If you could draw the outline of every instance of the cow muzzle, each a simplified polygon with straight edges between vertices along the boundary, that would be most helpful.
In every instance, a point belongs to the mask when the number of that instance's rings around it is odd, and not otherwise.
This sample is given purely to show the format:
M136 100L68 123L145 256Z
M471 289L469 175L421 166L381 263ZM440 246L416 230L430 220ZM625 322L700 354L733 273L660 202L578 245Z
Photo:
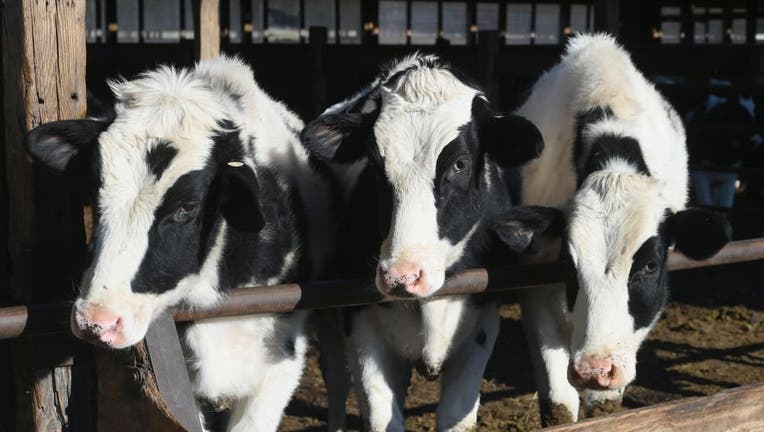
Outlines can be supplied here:
M430 271L427 266L420 262L412 260L399 260L390 262L382 263L377 267L376 286L381 292L386 295L398 297L427 297L431 295L441 287L443 283L443 277L438 278L434 276L434 272Z
M109 309L99 305L91 304L77 304L72 308L71 324L72 331L75 336L86 341L114 348L121 348L128 345L124 332L125 326L125 320L123 316Z
M615 389L622 388L626 383L626 376L624 368L616 364L610 356L587 356L571 362L568 368L568 379L573 386L579 389L587 388L596 390Z

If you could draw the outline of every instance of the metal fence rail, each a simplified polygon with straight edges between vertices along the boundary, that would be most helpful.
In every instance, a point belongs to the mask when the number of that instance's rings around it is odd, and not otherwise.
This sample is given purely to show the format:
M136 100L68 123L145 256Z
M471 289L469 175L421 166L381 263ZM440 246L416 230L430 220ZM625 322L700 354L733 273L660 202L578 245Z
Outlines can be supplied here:
M178 308L171 310L175 321L182 322L213 318L265 313L280 313L298 310L309 310L369 304L402 299L382 295L367 278L346 280L328 281L234 289L220 304L213 308L193 310ZM531 289L535 287L564 282L563 266L555 262L507 266L495 269L477 269L465 271L450 278L435 297ZM65 331L69 326L70 302L46 305L0 307L0 339L14 338L23 335ZM713 257L703 261L694 261L674 252L669 253L668 268L672 271L758 260L764 259L764 238L731 242Z

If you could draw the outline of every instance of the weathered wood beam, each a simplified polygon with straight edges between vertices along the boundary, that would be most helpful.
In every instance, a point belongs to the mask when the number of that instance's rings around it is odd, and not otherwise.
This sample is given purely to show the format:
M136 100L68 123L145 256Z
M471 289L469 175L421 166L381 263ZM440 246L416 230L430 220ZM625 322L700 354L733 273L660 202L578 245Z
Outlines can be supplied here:
M217 57L220 53L220 43L221 39L220 26L220 0L193 0L193 10L195 34L194 38L196 59L200 60Z
M202 432L183 355L174 323L169 315L163 315L154 321L150 327L145 340L130 350L115 351L99 349L96 353L96 362L99 379L98 384L98 406L97 431L132 432L140 430L170 432Z
M23 135L32 128L49 121L84 117L86 109L85 74L86 55L85 2L58 0L41 1L23 0L2 3L2 40L5 131L5 174L8 186L8 250L13 269L9 284L12 297L26 303L52 302L69 299L72 291L59 289L70 286L82 267L84 240L81 206L75 190L68 179L54 177L31 165L26 156L22 143ZM15 376L16 432L36 430L55 431L71 430L77 424L77 430L91 430L89 421L75 423L74 415L90 418L90 398L84 396L75 401L70 395L85 392L92 383L92 374L74 368L74 364L87 363L91 347L78 348L64 335L34 337L15 341L12 348L12 366Z
M613 431L626 432L648 431L653 432L741 432L764 430L764 384L757 384L727 390L707 397L692 397L623 412L566 425L545 429L550 432L609 432Z

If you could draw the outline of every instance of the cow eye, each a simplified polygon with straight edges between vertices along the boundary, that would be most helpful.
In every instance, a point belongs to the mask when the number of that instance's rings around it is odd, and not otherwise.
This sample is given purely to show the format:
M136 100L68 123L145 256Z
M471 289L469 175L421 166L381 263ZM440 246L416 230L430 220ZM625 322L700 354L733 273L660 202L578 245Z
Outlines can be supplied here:
M657 268L657 263L654 261L650 261L644 265L642 269L642 272L646 274L653 273Z
M198 209L198 203L194 202L188 202L179 206L173 216L173 220L178 223L183 223L187 222L193 218L196 214Z
M454 173L458 173L462 172L466 170L468 166L468 162L464 159L459 159L452 165L452 170Z

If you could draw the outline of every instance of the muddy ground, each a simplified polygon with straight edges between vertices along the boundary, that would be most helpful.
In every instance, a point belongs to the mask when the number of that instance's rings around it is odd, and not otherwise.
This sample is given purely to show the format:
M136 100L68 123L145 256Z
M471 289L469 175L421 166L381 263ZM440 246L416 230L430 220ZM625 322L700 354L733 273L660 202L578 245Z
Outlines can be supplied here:
M637 380L628 387L624 399L624 406L630 408L686 397L712 394L728 388L764 381L764 262L671 273L671 299L659 322L639 353ZM502 309L502 325L501 332L482 384L482 402L478 416L478 431L526 431L540 428L531 368L521 327L519 306L507 303ZM316 431L325 429L326 395L313 351L300 387L286 413L280 431ZM409 390L406 408L406 428L413 431L435 431L435 413L439 384L427 381L415 372ZM358 430L360 426L357 405L351 395L348 420L350 430Z

